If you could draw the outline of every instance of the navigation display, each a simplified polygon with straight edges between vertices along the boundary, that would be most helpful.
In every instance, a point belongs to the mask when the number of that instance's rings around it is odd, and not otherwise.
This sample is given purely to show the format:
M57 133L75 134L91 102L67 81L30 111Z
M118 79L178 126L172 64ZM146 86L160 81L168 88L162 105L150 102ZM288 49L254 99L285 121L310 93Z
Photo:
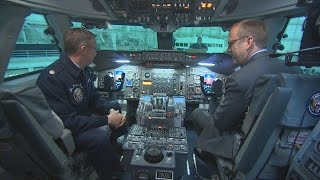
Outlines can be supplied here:
M115 73L115 81L119 80L122 76L122 73L124 73L124 71L120 71L116 70Z
M204 81L206 84L210 84L211 85L213 83L214 79L214 75L212 74L204 74Z
M185 101L185 97L181 96L173 96L173 99L175 104L179 104L183 103L184 105Z

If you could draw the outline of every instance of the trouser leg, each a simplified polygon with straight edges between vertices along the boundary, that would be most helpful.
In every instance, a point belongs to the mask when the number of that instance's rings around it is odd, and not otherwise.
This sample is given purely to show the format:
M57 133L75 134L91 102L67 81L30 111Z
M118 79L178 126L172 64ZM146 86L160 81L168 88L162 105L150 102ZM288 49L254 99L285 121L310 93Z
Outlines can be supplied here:
M209 125L212 120L213 122L213 116L204 109L198 108L194 110L193 111L191 114L192 121L195 128L199 135L201 133L203 129Z
M86 148L88 152L88 157L96 171L100 179L111 179L112 177L112 172L114 171L118 171L120 168L120 162L118 157L111 144L110 138L109 138L105 128L103 127L98 127L100 128L91 129L75 137L75 141L77 146L81 148Z

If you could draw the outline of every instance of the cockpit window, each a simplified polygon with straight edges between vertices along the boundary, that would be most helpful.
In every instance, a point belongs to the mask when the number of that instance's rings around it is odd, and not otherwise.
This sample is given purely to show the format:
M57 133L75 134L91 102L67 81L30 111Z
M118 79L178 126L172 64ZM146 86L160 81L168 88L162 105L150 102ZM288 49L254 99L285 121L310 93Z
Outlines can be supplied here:
M174 42L174 49L177 50L196 52L199 51L210 53L225 53L227 52L228 44L228 37L229 31L225 31L220 27L183 27L173 32ZM196 45L201 43L198 41L202 41L200 42L205 46L198 45Z
M58 59L60 53L51 35L46 35L43 31L49 27L43 15L37 14L31 14L25 18L24 24L21 30L14 49L11 56L7 70L5 74L5 78L11 77L24 74L43 69L54 61Z
M120 25L108 25L107 28L99 28L87 29L96 35L97 35L96 39L100 50L123 50L136 51L155 50L162 49L167 47L171 50L174 50L192 52L217 53L226 53L228 45L227 43L229 31L223 31L221 27L183 27L177 30L170 35L169 36L156 32L149 28L145 28L142 26ZM72 22L73 27L83 27L81 22ZM163 42L168 45L158 44L158 38ZM197 45L199 37L202 42ZM161 39L165 37L167 39Z
M299 17L291 18L285 30L284 35L281 41L281 43L284 47L284 49L283 50L279 50L276 52L280 53L284 53L288 52L297 51L300 49L302 37L304 32L304 28L306 17L302 16L303 17ZM320 67L309 67L307 68L303 66L301 66L302 71L303 69L304 74L319 75L320 75ZM284 60L286 56L281 56L280 59ZM294 57L292 58L298 58L298 56ZM293 60L297 62L297 59Z
M139 26L117 25L108 25L108 27L103 29L93 28L88 30L95 34L98 46L100 50L122 50L137 51L150 50L154 50L158 49L157 33L148 28L144 28L143 26ZM82 27L82 24L78 22L73 22L73 27Z
M300 17L290 18L290 19L284 32L284 34L281 40L281 44L283 45L283 50L277 50L277 53L284 53L294 51L296 51L300 49L301 41L303 34L303 25L306 18L306 17L302 16L304 17ZM284 60L285 57L279 57L282 58Z

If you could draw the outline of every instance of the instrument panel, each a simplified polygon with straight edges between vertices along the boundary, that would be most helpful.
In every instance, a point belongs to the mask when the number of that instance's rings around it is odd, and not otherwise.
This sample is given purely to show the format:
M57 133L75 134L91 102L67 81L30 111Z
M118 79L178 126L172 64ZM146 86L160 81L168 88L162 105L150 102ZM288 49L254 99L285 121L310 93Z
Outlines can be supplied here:
M121 93L122 93L123 97L130 97L139 98L142 94L147 94L151 95L155 93L161 93L165 94L169 96L185 96L187 101L196 100L202 100L206 98L202 93L200 85L200 76L210 75L211 79L210 81L207 81L212 83L215 79L221 79L226 76L210 71L208 68L200 66L194 67L188 67L183 69L161 68L146 68L141 66L135 65L122 65L120 68L113 69L102 71L98 73L98 88L102 90L104 86L103 83L104 76L108 75L113 76L114 80L117 80L117 76L123 72L126 73L125 78L124 87Z
M234 72L235 67L231 56L223 53L212 54L208 53L195 53L191 54L181 51L161 50L163 51L99 51L94 61L96 65L95 71L96 71L98 78L96 83L99 90L103 91L104 86L103 81L105 76L108 75L114 78L115 83L118 80L122 73L125 73L124 87L122 91L116 93L122 97L139 98L140 95L147 94L151 95L155 93L162 93L168 96L185 96L187 101L201 101L210 98L203 95L200 84L200 76L203 76L206 84L207 91L211 90L210 86L216 79L224 79L225 76ZM215 66L205 66L200 64L212 64Z
M142 61L147 61L145 62L152 61L169 62L185 62L186 56L184 52L175 52L163 51L165 52L157 51L151 52L147 51L149 52L142 52Z

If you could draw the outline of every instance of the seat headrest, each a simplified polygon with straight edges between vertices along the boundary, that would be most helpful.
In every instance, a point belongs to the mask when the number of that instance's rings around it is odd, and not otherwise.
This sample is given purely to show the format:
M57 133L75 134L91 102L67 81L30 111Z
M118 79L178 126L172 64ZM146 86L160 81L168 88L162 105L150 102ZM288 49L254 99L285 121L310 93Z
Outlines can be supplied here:
M302 122L301 127L311 127L315 126L318 121L320 117L320 113L316 114L312 112L312 109L310 109L310 105L312 106L320 106L320 102L316 103L314 101L320 101L318 100L311 100L314 96L320 92L320 76L301 74L288 74L284 73L278 76L278 80L282 80L283 86L284 87L292 88L293 90L292 95L288 103L282 119L282 124L286 126L295 127L299 127ZM314 108L320 108L316 107Z
M250 106L242 127L243 132L247 134L255 120L261 112L271 94L276 87L280 87L289 88L293 89L292 97L290 99L287 106L281 123L285 126L292 127L299 127L301 122L302 123L301 127L312 127L318 122L319 116L312 113L312 109L319 109L320 107L312 107L320 104L320 94L316 94L320 92L320 76L301 74L293 74L284 73L280 74L267 74L259 77L255 83L254 93L252 99Z
M48 104L45 97L40 89L35 85L21 85L17 86L17 85L12 86L0 85L0 100L15 100L25 107L30 113L45 130L53 139L57 139L62 134L64 127L62 122L59 117L55 115L55 114L51 109Z
M9 124L3 108L1 104L0 105L0 140L4 139L8 139L12 137L14 135L14 131L12 129Z
M282 81L276 78L274 78L278 76L278 74L265 74L258 78L255 83L254 93L252 98L249 111L256 116L258 116L261 112L269 97L276 87L281 87L283 86Z

